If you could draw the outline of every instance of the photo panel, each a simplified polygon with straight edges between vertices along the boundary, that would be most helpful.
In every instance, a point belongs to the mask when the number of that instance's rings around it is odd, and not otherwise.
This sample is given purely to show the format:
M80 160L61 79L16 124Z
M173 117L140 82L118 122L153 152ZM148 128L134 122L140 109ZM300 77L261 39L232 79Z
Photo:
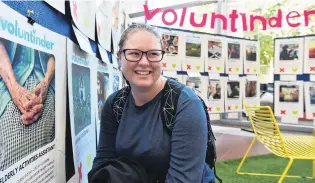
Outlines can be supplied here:
M287 82L285 81L275 81L275 94L274 98L275 108L274 110L275 116L286 117L291 117L296 118L303 117L303 81L291 81Z
M302 74L303 69L304 51L303 53L304 45L304 38L291 38L289 39L275 39L275 68L274 70L275 74Z
M260 72L260 49L258 41L253 41L245 40L244 43L244 73L247 74L259 74Z
M243 50L243 40L238 39L226 38L226 47L225 47L227 52L226 67L226 73L229 74L243 74L243 53L245 53L241 50Z
M204 55L203 48L202 44L204 37L203 35L194 34L190 33L185 33L185 57L183 61L182 68L183 71L203 72L204 72Z
M314 74L315 72L315 36L311 36L309 37L305 37L304 40L304 73Z
M112 1L108 1L102 0L102 1L97 9L96 16L96 24L98 41L101 46L102 47L108 51L111 51L111 35L112 15L113 15L112 8L113 4Z
M214 73L224 73L225 69L226 50L225 47L225 37L217 36L210 36L206 35L208 36L204 36L203 43L203 47L205 47L204 51L205 53L204 58L205 56L205 72Z
M242 83L242 79L240 78L233 80L228 79L230 78L226 78L225 81L226 84L225 85L226 88L225 93L225 112L237 112L242 111L242 94L241 92L243 87Z
M162 48L165 52L163 59L161 62L162 64L162 70L167 70L180 71L182 68L182 62L181 62L183 54L183 49L184 39L183 34L182 32L165 29L160 28L159 31L161 35L162 39Z
M81 180L81 182L88 183L88 173L92 168L92 161L96 154L96 135L95 118L97 106L97 96L94 92L97 87L97 67L98 59L95 57L80 49L78 45L74 44L69 38L67 41L67 51L68 73L69 97L70 117L74 163L76 176L77 180Z
M315 82L306 82L304 83L305 105L306 115L307 119L315 119Z
M258 76L252 77L254 75L247 75L247 77L242 77L243 79L243 85L244 83L243 92L242 91L243 95L244 102L248 105L260 105L260 84ZM246 114L245 108L244 111ZM244 106L243 107L244 109Z
M216 80L209 78L208 77L207 90L207 98L206 103L208 107L208 112L211 114L220 113L224 113L224 92L225 90L224 85L224 80L221 78L217 80Z
M183 75L183 81L185 85L189 87L198 95L203 99L206 101L207 97L207 83L208 77L204 76L196 77L190 77L186 75Z

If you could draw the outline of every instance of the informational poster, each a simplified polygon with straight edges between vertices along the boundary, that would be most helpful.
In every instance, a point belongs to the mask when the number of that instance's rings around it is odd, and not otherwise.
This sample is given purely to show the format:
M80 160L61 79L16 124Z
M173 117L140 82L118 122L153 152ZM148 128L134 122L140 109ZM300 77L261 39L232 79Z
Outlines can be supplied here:
M315 73L315 36L311 36L309 37L305 37L304 40L304 73L308 73L313 74Z
M190 87L193 91L203 99L206 101L207 97L207 89L208 77L204 76L196 77L190 77L186 75L183 75L183 82L186 86Z
M223 113L224 111L224 84L225 86L223 78L218 78L214 80L214 79L209 78L208 80L207 87L207 100L208 112L212 114L219 113Z
M315 119L315 82L306 82L304 83L305 103L306 115L307 119Z
M112 31L111 29L112 34L113 46L112 52L116 54L118 50L119 44L118 46L120 35L120 29L119 25L120 17L119 18L120 12L120 0L114 0L109 2L113 3L112 10Z
M227 49L226 68L226 73L231 74L243 74L243 41L239 39L226 38L226 45L225 49Z
M182 68L182 64L181 60L183 55L182 50L183 50L184 38L182 33L177 31L172 31L165 29L159 29L161 33L162 41L162 48L165 52L165 54L162 61L162 68L163 70L167 70L180 71Z
M79 30L85 35L92 40L95 41L95 23L96 7L96 3L95 1L75 0L71 0L69 1L70 5L71 13L74 23Z
M112 15L113 15L112 10L113 3L112 1L108 1L102 0L102 1L99 6L96 13L96 24L98 41L101 46L105 49L109 51L111 51L111 35Z
M101 60L98 60L97 75L97 86L96 90L97 96L97 103L96 122L96 127L97 131L96 135L97 139L97 145L99 141L100 122L101 120L101 115L103 107L106 101L106 100L111 93L110 88L110 83L109 70L108 66L109 64Z
M64 14L65 14L65 0L45 0L48 4L57 10Z
M202 44L203 35L194 34L188 33L186 33L185 36L185 57L183 60L182 69L183 71L187 71L204 72L204 53L203 48L201 42Z
M275 104L275 108L274 110L275 116L286 117L291 117L296 118L303 117L303 81L288 81L290 82L282 81L275 81L275 98L274 102Z
M94 93L97 87L97 58L82 50L68 38L67 43L67 52L69 96L70 116L72 140L74 162L76 179L81 183L88 183L88 178L87 176L92 167L92 163L96 153L96 139L95 116L97 96Z
M220 36L205 36L204 40L203 38L204 46L205 48L206 46L205 52L206 50L205 59L205 72L214 73L224 73L225 66L225 62L227 50L225 44L225 38Z
M244 73L247 74L259 74L260 72L260 49L258 41L254 41L247 40L243 41L244 45Z
M13 10L2 2L0 2L0 10L1 14L0 23L0 127L0 183L11 183L15 182L24 183L38 183L45 182L50 183L61 182L65 182L65 155L66 94L66 39L62 36L51 31L43 27L38 24L30 25L24 15L22 15Z
M275 56L274 60L275 66L275 71L274 69L275 74L302 74L303 68L303 60L304 38L291 38L289 39L276 39L275 42Z
M243 79L241 78L230 78L230 77L225 79L226 84L226 88L225 93L226 91L225 98L225 112L238 112L242 110L242 92L241 94L243 83L242 84Z
M260 85L259 80L257 76L258 75L247 75L247 77L242 77L244 81L245 86L244 87L244 92L241 92L244 94L243 97L245 99L245 103L248 105L259 105L260 103Z

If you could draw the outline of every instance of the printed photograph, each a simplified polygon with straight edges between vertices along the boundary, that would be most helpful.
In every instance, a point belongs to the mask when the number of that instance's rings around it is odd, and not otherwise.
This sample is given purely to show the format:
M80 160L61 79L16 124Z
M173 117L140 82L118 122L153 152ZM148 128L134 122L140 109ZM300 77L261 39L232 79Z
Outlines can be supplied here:
M221 88L220 81L218 80L208 80L207 97L208 100L220 100L221 98Z
M311 105L315 105L315 86L311 86L310 89L309 93L310 91L310 103Z
M245 96L248 97L257 97L257 81L246 81L245 88Z
M165 52L166 54L173 55L177 55L178 53L178 49L179 37L174 35L167 34L163 34L162 37L162 47L164 48L162 48Z
M279 93L279 102L291 102L295 103L299 102L299 86L297 85L290 85L280 84Z
M191 57L201 57L201 43L194 43L186 42L186 56Z
M299 44L280 44L280 58L278 59L283 60L298 60L299 56L298 50L299 48Z
M228 58L231 59L240 59L240 44L234 43L228 43Z
M99 119L101 119L101 115L102 109L108 96L109 84L109 75L108 73L98 72L97 75L97 91L98 101L97 106L98 104L98 109Z
M227 82L227 98L234 99L239 98L240 96L240 82L238 81L231 81Z
M75 136L79 133L84 129L91 124L91 107L90 78L90 69L79 65L73 64L72 65L72 80L73 102L73 111L75 127Z
M314 59L315 57L315 39L311 40L310 39L309 46L309 59Z
M0 70L4 71L0 73L0 161L0 171L4 171L14 164L40 148L54 141L55 137L55 65L56 61L54 55L47 53L1 38L0 39Z
M208 58L213 59L221 59L222 55L222 42L213 41L209 40L211 41L208 41Z
M194 90L196 92L194 93L201 94L202 90L201 92L201 83L202 85L201 77L188 77L186 81L186 86L187 86Z
M256 52L256 46L247 45L246 48L246 59L247 61L251 61L255 62L257 58L255 57L257 57Z

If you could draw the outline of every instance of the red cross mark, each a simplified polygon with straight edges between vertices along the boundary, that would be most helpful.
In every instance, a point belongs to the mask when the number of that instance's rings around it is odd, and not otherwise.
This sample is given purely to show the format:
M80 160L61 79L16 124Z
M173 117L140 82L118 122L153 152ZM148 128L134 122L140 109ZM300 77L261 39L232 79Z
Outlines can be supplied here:
M208 107L208 111L211 112L212 111L212 107Z
M250 72L250 69L248 67L247 72Z
M313 117L315 117L315 113L311 113L313 114Z
M208 66L208 70L212 70L212 66Z
M77 4L75 0L72 1L73 5L73 14L75 15L73 15L76 21L77 19L78 21L77 10Z
M228 110L231 110L231 106L228 106Z
M310 71L315 71L315 67L310 67Z
M167 67L167 63L162 63L162 67L166 68Z
M229 68L230 73L232 70L232 68Z
M82 164L80 161L80 164L78 168L79 178L79 182L83 181L82 180Z
M280 68L280 72L284 72L286 70L284 68Z
M191 70L191 65L187 65L187 70Z
M286 114L286 110L281 110L281 116L282 114L285 115Z

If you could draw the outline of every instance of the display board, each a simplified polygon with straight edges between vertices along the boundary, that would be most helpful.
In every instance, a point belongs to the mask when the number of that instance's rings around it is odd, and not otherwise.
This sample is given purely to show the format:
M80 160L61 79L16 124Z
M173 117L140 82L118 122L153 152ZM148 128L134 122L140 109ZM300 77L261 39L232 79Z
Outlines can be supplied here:
M64 141L65 137L66 109L66 75L65 71L66 65L65 59L66 53L66 39L63 37L37 24L32 25L27 22L27 18L13 10L2 2L0 2L0 10L2 13L0 20L1 24L0 29L0 138L0 182L18 182L22 183L31 182L45 182L52 183L65 181L65 166L64 157L65 150Z

